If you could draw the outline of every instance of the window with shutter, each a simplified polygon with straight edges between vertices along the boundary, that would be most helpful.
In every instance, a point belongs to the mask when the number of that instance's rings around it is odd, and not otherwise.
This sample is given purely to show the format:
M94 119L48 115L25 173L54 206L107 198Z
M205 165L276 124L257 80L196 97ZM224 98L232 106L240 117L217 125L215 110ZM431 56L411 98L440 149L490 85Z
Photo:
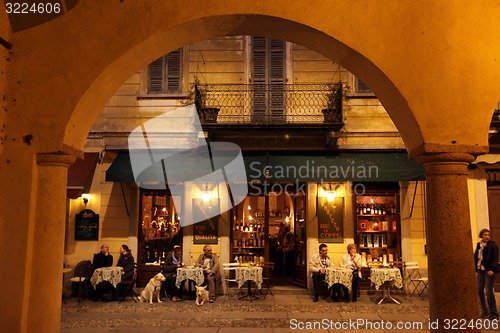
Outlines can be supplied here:
M360 79L356 77L355 80L355 91L356 93L369 94L373 94L373 93L369 87Z
M148 94L165 94L180 93L182 84L181 85L182 73L181 69L182 67L182 49L178 49L152 62L148 67Z
M264 37L253 36L252 41L252 78L254 95L253 98L253 110L254 120L260 122L265 121L280 122L284 121L285 109L284 84L285 82L285 41L269 39Z

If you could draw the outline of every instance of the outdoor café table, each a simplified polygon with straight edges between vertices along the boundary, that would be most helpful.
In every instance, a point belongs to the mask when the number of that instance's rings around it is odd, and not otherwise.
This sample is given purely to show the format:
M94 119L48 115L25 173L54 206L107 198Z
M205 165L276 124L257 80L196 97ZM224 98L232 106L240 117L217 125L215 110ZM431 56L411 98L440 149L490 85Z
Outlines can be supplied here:
M380 305L385 299L389 299L398 304L401 303L390 295L390 289L393 285L400 289L402 286L402 278L400 270L397 268L381 267L379 268L372 268L370 272L370 278L371 282L375 285L376 290L383 286L384 295L378 302Z
M121 282L123 267L115 266L117 267L104 267L95 269L91 278L90 281L93 287L96 288L96 285L104 281L109 281L116 289L117 283Z
M185 267L177 268L176 280L176 284L177 288L181 288L181 283L186 280L190 280L194 282L197 286L201 286L204 282L205 278L204 277L203 269L200 267L187 266L189 267ZM191 283L188 283L188 291L191 295Z
M352 285L353 273L352 269L348 268L340 267L326 267L325 282L328 282L328 287L331 288L333 284L337 284L338 283L344 285L348 290L351 294Z
M253 298L259 298L258 296L252 295L251 288L251 281L255 282L258 290L260 291L263 279L262 274L264 268L257 266L239 266L235 268L235 279L238 284L238 288L241 288L244 283L248 280L248 291L247 295L240 296L240 299L245 298L249 298L251 302Z

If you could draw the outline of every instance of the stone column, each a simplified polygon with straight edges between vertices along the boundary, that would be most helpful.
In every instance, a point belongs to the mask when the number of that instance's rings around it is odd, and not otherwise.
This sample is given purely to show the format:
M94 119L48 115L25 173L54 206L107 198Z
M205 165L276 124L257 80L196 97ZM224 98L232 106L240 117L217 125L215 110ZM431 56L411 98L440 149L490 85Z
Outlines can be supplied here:
M45 332L50 333L59 332L60 328L62 293L62 274L64 254L67 172L68 168L75 160L74 156L62 154L37 154L37 166L35 197L35 216L30 226L31 230L29 238L32 245L28 247L28 264L29 298L26 304L27 308L26 332Z
M441 154L430 154L417 157L418 161L424 165L426 171L427 195L427 239L428 251L430 299L430 317L431 321L439 320L439 328L432 328L432 332L451 332L451 329L445 329L444 324L446 319L464 319L468 322L472 319L478 319L478 301L476 289L469 207L467 181L467 165L475 159L472 155L464 153L443 153ZM466 332L479 332L468 327Z

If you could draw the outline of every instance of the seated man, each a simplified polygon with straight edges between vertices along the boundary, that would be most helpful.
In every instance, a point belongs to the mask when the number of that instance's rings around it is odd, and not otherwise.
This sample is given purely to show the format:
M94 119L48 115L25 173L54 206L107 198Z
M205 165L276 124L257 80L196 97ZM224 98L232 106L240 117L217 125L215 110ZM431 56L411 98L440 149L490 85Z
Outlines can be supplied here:
M203 249L204 253L200 255L195 265L197 267L201 267L204 271L205 281L208 285L209 293L209 302L212 303L215 301L215 280L220 280L221 276L219 270L220 265L217 256L213 254L211 246L207 244Z
M177 268L185 266L182 261L182 257L181 248L179 245L175 245L173 251L169 252L166 256L165 263L162 268L163 273L166 279L166 283L165 283L167 290L167 294L170 295L172 301L176 302L182 300L182 285L180 289L176 287Z
M109 247L106 243L101 246L101 250L98 254L94 254L92 266L94 270L98 268L105 267L111 267L113 263L113 257L109 252Z
M326 268L333 265L333 263L327 255L328 251L327 245L323 244L319 244L319 252L313 255L309 262L309 269L312 273L314 294L313 302L317 302L319 293L319 285L320 281L325 279L326 273Z

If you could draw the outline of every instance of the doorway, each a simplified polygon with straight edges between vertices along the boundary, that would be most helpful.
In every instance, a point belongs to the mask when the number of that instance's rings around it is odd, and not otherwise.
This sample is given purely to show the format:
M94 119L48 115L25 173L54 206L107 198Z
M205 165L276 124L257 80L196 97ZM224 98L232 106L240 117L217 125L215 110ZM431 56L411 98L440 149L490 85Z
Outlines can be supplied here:
M306 241L305 210L306 194L295 190L281 191L259 191L264 188L260 188L256 191L250 191L249 196L232 211L231 246L231 260L243 263L253 263L270 262L274 263L274 269L268 273L273 281L273 285L297 285L306 288Z

